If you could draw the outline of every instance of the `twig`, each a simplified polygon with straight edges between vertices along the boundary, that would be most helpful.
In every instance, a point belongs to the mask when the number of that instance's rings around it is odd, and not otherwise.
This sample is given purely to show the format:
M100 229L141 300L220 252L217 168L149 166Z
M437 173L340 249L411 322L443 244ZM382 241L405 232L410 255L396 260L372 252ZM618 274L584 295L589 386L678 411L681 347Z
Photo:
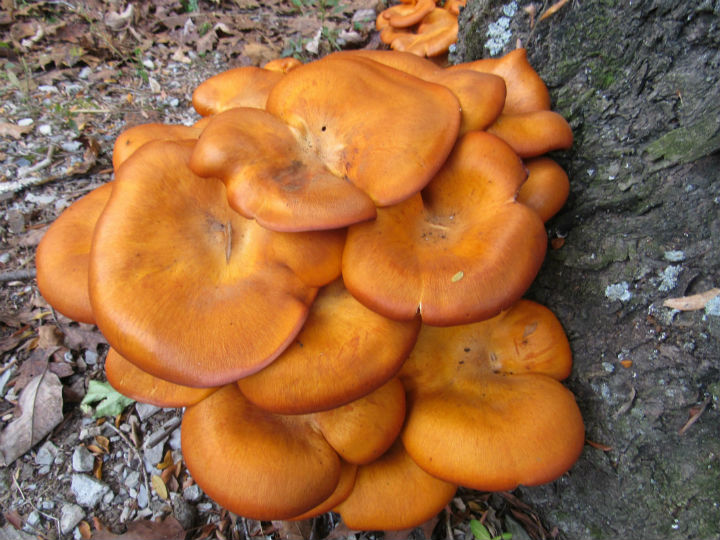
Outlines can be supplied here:
M35 278L36 274L35 269L30 269L26 270L19 270L0 273L0 282L18 281Z
M141 450L134 445L123 433L110 422L105 422L105 425L111 428L126 444L135 454L139 461L145 487L149 498L151 497L151 491L144 460Z
M48 149L46 157L37 163L27 168L19 168L18 175L22 177L15 181L0 184L0 194L11 192L15 193L32 186L41 185L60 178L58 175L44 177L26 176L27 174L36 172L50 165L51 165L55 147L51 145Z
M689 419L682 428L679 429L678 434L683 435L700 417L704 412L710 402L710 398L708 396L702 403L698 409L694 411Z
M0 375L1 375L6 371L12 367L17 361L17 357L13 356L8 362L8 363L1 367L0 370Z
M55 522L59 535L61 532L59 519L55 517L40 510L31 500L26 497L17 481L16 474L13 474L12 476L15 487L19 493L24 502L28 503L34 510L47 519L53 520ZM35 534L47 540L49 540L48 536L44 534L35 527L32 527Z

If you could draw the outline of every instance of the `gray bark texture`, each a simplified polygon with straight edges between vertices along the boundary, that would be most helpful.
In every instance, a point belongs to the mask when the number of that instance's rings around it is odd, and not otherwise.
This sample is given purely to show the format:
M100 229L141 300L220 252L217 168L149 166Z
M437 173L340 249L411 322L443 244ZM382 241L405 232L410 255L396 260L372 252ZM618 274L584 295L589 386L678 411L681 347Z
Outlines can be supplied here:
M537 3L534 28L524 1L470 0L460 19L460 36L451 60L461 62L508 52L519 42L528 49L529 59L550 88L554 109L564 115L574 129L574 148L554 156L568 171L572 187L568 205L547 225L551 236L566 236L563 247L549 251L547 260L529 296L549 306L564 324L574 352L574 371L568 382L586 419L587 438L608 448L586 447L579 461L568 474L550 485L520 489L520 496L535 507L548 526L558 526L561 538L720 538L720 297L693 311L678 311L662 306L665 299L703 293L720 284L720 0L571 0L539 23L537 17L555 1Z

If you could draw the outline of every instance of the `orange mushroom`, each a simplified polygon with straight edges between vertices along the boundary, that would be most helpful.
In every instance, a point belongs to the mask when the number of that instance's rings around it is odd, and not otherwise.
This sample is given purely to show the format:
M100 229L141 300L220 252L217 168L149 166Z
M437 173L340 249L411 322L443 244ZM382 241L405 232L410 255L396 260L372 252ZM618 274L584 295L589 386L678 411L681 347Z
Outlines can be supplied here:
M545 84L529 63L526 49L519 48L499 58L488 58L450 66L447 70L471 70L498 75L505 80L508 90L503 114L516 114L550 109L550 95Z
M283 72L251 66L245 66L231 69L218 74L206 80L194 90L192 100L193 106L198 113L203 116L209 116L236 107L248 107L264 109L269 93L276 83L284 77Z
M267 70L280 72L281 73L286 73L299 66L302 65L302 62L296 58L292 57L285 57L272 60L263 65L262 67Z
M458 29L457 16L442 8L435 8L424 17L414 33L410 32L396 36L390 44L394 50L408 52L422 56L434 57L446 53L451 45L457 41Z
M517 200L535 210L545 223L561 209L568 197L570 188L568 177L563 168L550 158L540 157L525 161L525 165L528 171L528 178L518 191Z
M422 193L396 206L379 210L376 221L350 226L343 256L343 279L348 290L362 303L385 316L401 320L413 319L419 311L426 324L449 325L477 321L493 316L514 303L528 288L543 262L547 241L544 225L535 212L515 201L515 195L526 176L523 164L509 146L495 136L482 132L470 132L461 138L444 167Z
M491 133L499 137L509 144L519 156L526 158L539 156L552 150L567 149L571 147L573 142L573 134L568 122L559 114L553 111L543 110L531 112L514 114L501 114L492 125L487 128L487 132Z
M141 147L118 171L111 196L95 231L90 260L90 300L97 324L113 348L144 371L174 383L189 386L219 386L262 369L283 351L300 331L318 287L338 278L344 231L289 234L271 232L230 210L224 185L219 180L199 178L188 167L193 142L152 141Z
M390 25L395 28L406 28L420 23L426 15L433 11L436 7L436 0L417 0L412 3L403 3L389 7L381 12L379 16L387 20Z
M386 382L398 371L414 344L420 328L420 318L402 322L390 320L370 310L355 300L338 280L322 289L315 300L305 324L293 343L271 364L259 372L239 380L237 384L248 399L260 407L273 412L285 414L300 414L335 408L366 395Z
M359 467L352 492L346 499L333 509L340 514L348 528L355 530L401 530L415 527L425 522L440 512L452 499L457 489L457 485L444 481L425 472L406 453L401 442L397 441L390 450L377 460L367 465Z
M94 324L95 318L90 302L88 287L88 272L93 232L112 190L112 182L102 185L76 201L62 213L48 229L37 248L36 257L37 281L40 292L50 305L64 315L76 321Z
M108 352L105 362L105 371L108 382L120 393L137 401L163 407L183 407L194 405L214 392L217 388L194 388L175 384L146 373L124 358L111 348Z
M174 140L197 139L202 131L200 127L194 126L172 125L156 123L138 125L123 131L116 139L113 151L113 168L116 172L121 164L125 161L140 147L150 141L155 140Z
M362 399L335 410L311 415L280 415L257 408L244 398L236 385L228 385L186 410L182 426L182 450L189 471L203 490L221 505L240 515L256 519L297 519L335 504L347 495L355 472L343 465L343 461L366 463L383 454L397 438L404 418L404 391L401 382L394 380Z
M567 471L578 458L584 443L584 429L581 416L572 394L557 381L568 375L571 364L570 349L561 326L552 313L544 307L529 301L520 301L507 311L492 319L478 323L445 328L423 327L416 346L399 374L408 392L408 411L402 439L407 451L416 463L431 475L470 488L489 491L510 490L519 485L535 485L551 481Z

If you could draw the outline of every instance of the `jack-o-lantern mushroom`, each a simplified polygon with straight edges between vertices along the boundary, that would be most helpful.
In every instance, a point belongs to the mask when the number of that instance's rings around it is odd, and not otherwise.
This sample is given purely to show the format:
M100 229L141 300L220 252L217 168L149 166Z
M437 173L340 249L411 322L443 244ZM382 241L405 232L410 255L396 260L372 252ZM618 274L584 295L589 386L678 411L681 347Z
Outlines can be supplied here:
M299 332L319 287L337 278L344 231L290 234L271 232L234 212L228 205L225 187L219 180L199 178L188 167L193 142L153 141L142 146L118 169L111 196L95 228L91 252L89 281L91 303L97 324L112 347L125 358L152 375L186 386L219 386L262 369L284 350Z
M513 304L528 288L539 269L545 255L547 240L543 224L535 212L515 200L515 195L527 176L522 162L505 142L485 132L470 132L460 139L444 167L422 193L398 205L379 210L376 221L350 226L343 256L343 279L348 290L365 305L391 318L412 320L419 312L425 324L450 325L476 321L491 317Z
M412 460L405 450L399 439L385 454L372 463L359 467L353 488L348 497L333 509L341 515L346 526L354 530L398 530L409 529L420 525L439 513L452 499L457 489L457 485L440 479L425 472Z
M207 79L197 87L193 93L192 102L195 109L201 116L210 116L235 107L247 107L264 109L268 95L277 82L283 78L284 72L273 69L268 69L251 66L246 66L227 70Z
M256 519L296 519L337 503L350 492L348 483L352 481L352 471L343 472L343 461L368 464L387 451L399 435L405 413L403 385L395 378L368 396L337 409L309 415L280 415L260 409L246 400L236 385L227 385L186 410L182 426L182 450L189 471L200 486L210 497L237 514Z
M457 16L442 8L435 8L421 19L414 32L409 31L397 33L400 29L394 29L398 35L394 36L390 44L395 51L408 52L421 56L434 57L447 53L449 47L457 41L458 29Z
M550 158L540 157L525 161L525 165L528 171L528 177L519 190L517 200L534 209L545 223L556 214L565 203L569 194L570 186L568 177L562 167Z
M374 218L376 206L392 205L413 195L428 183L448 155L457 136L460 122L460 104L450 90L365 58L331 55L321 60L295 68L283 77L270 92L266 106L267 112L245 108L234 109L212 119L203 132L192 156L191 167L198 175L221 178L226 184L231 207L246 217L253 217L264 227L280 231L322 230L341 227ZM393 118L393 130L387 127L387 118ZM411 109L413 114L397 114Z
M442 328L423 326L415 348L401 370L400 376L408 392L408 414L402 437L406 450L418 465L433 476L470 488L489 491L511 490L520 485L535 485L552 481L564 473L575 463L584 445L584 428L581 416L572 394L559 381L569 374L571 366L570 348L561 325L550 311L536 303L523 300L496 317L479 323Z
M302 414L335 408L366 395L383 384L397 373L413 346L420 328L419 318L409 321L394 321L370 310L357 301L344 287L340 279L320 290L303 327L293 343L271 364L262 370L237 382L241 390L248 399L263 409L282 414Z
M37 248L36 257L37 283L42 296L59 312L75 321L94 324L95 319L90 302L88 287L88 271L93 232L98 219L106 205L112 190L112 182L102 185L76 201L62 213L60 217L50 226Z
M123 131L117 138L114 145L112 161L113 161L113 168L116 172L121 164L125 161L138 149L143 145L154 140L192 140L197 139L202 131L202 128L195 126L172 125L156 123L138 125Z

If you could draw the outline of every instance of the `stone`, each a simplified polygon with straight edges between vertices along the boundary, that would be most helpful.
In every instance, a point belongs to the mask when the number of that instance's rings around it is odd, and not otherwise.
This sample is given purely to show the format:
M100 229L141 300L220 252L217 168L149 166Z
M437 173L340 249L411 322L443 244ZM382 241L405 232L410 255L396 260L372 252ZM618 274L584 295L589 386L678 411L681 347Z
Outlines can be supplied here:
M111 492L110 487L105 483L93 477L86 474L73 474L71 482L71 490L76 499L77 503L84 507L93 508L99 504L103 499L105 495Z
M74 472L89 472L93 470L94 462L95 459L91 452L84 446L78 446L74 451L72 457L72 467Z
M46 441L43 445L39 447L35 459L35 463L38 465L43 465L48 466L53 464L55 458L59 451L58 447L50 441Z
M188 501L194 502L200 499L202 492L197 484L192 485L187 487L183 490L183 498Z
M78 505L70 503L66 503L61 508L60 517L59 519L60 529L63 535L68 535L85 516L84 510Z

